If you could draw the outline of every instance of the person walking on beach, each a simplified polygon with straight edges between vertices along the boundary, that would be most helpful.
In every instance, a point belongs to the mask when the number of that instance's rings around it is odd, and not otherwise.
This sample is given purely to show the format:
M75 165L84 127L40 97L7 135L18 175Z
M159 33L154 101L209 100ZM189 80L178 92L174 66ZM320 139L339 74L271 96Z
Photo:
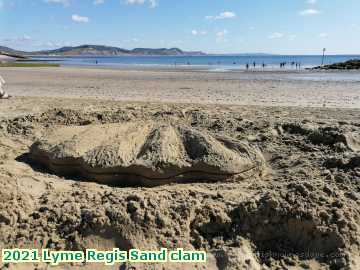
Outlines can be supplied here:
M0 99L8 99L10 97L3 89L3 84L4 86L6 82L5 81L1 75L0 76Z
M256 68L256 62L254 60L253 65L253 67Z
M247 63L246 66L246 70L249 70L249 63Z

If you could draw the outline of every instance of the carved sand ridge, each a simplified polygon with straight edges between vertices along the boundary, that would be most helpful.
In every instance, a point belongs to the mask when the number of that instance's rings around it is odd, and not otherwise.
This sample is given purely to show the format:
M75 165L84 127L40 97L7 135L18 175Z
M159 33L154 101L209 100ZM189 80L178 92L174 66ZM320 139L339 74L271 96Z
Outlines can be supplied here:
M30 155L33 160L39 162L53 172L60 175L76 175L88 180L121 186L126 185L134 185L153 186L175 182L200 181L214 181L225 180L234 176L244 178L256 174L260 175L264 168L264 160L260 152L246 143L226 137L217 136L185 126L177 126L166 123L158 123L151 121L145 122L136 121L127 123L99 125L62 127L52 130L31 146Z

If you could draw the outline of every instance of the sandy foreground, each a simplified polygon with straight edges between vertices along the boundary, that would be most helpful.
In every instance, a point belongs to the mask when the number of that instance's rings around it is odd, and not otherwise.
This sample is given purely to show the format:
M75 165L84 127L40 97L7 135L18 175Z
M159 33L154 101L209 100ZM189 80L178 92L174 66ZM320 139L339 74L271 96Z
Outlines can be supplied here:
M86 70L62 69L0 69L8 84L7 90L16 97L10 100L0 100L0 248L30 247L63 250L83 250L89 248L108 250L116 247L126 251L132 248L156 250L162 247L204 250L209 254L207 264L147 264L125 263L107 267L95 264L49 266L43 263L18 265L0 264L0 269L122 269L215 269L360 269L360 114L359 105L360 85L351 82L268 81L239 80L233 79L234 74L219 74L195 72ZM266 162L266 173L242 179L232 178L225 181L165 185L151 188L139 187L116 187L83 181L74 176L62 177L33 162L29 156L29 147L51 129L70 127L126 123L138 120L189 126L198 131L242 141L260 150ZM283 107L290 104L296 107Z

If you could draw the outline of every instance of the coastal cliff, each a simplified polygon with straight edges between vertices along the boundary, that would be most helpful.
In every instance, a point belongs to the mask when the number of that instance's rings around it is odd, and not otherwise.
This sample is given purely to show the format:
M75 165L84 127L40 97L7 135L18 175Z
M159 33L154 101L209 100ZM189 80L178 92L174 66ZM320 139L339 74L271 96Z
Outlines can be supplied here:
M18 55L35 56L133 56L141 56L145 55L149 56L153 55L158 56L191 56L206 55L205 53L198 51L184 51L178 48L159 48L155 49L149 48L136 48L131 50L115 47L99 45L80 45L82 46L70 47L64 47L52 50L45 50L29 52L21 51L14 50L8 47L0 46L0 53L14 54Z

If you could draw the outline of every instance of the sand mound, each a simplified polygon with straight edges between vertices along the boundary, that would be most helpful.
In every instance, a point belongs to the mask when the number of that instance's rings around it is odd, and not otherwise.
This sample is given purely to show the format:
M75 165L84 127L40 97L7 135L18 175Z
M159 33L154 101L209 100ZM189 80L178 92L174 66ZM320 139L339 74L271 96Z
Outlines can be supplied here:
M360 152L360 136L359 134L349 133L345 135L347 145L349 148L350 149L355 152Z
M244 178L250 175L262 173L264 165L264 160L260 152L245 143L228 138L208 134L183 125L177 126L165 123L157 123L153 121L141 122L135 121L119 124L95 125L57 128L46 134L43 138L32 145L30 153L32 159L42 164L57 174L64 175L76 175L89 180L117 185L140 185L151 186L164 184L172 182L201 181L212 181L228 179L235 176Z

